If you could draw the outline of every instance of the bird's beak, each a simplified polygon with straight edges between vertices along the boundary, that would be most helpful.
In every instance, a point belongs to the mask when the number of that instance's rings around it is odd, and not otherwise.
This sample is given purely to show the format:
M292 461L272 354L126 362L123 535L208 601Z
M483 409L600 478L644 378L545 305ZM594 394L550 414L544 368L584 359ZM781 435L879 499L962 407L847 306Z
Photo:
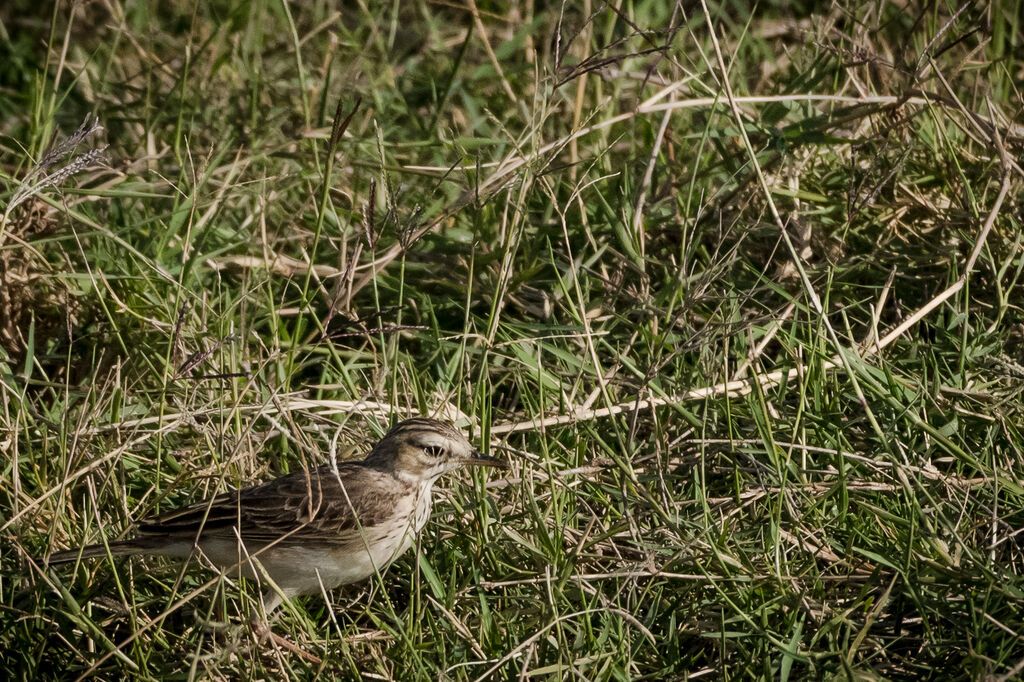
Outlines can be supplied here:
M468 465L496 467L496 468L505 469L509 468L509 466L505 461L485 455L478 451L474 451L471 456L464 460L464 464Z

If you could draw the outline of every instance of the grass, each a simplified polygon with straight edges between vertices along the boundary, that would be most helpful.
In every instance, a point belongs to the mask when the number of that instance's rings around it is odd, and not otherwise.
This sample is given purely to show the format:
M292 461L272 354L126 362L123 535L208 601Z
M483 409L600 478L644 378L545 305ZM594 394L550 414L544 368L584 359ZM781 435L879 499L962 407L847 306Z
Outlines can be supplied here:
M299 679L319 674L374 679L1014 678L1024 670L1024 439L1022 420L1022 76L1021 3L966 4L684 5L642 0L620 3L350 3L90 3L45 7L19 0L0 8L0 639L2 678ZM258 641L246 624L256 591L197 566L143 557L48 570L38 559L51 551L124 536L139 517L340 455L355 457L398 416L444 415L514 466L506 477L482 473L448 479L420 544L373 582L299 600L272 625L322 664ZM103 130L73 132L91 115Z

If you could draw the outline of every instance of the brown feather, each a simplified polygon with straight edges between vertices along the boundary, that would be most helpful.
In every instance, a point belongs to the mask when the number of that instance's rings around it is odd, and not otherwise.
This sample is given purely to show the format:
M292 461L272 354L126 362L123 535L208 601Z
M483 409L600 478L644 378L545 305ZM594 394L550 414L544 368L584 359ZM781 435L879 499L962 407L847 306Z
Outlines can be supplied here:
M255 486L219 495L140 523L137 540L143 541L148 536L157 536L167 540L195 541L199 538L236 540L240 529L242 541L255 546L276 542L288 546L345 535L360 528L369 528L389 520L399 497L410 494L410 487L388 473L359 462L339 464L337 476L329 465L295 473Z

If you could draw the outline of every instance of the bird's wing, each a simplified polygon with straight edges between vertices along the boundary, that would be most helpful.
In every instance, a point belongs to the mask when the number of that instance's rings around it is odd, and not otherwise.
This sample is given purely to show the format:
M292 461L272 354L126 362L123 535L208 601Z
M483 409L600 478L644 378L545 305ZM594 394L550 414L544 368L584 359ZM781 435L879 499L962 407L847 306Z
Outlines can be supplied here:
M160 536L188 541L219 539L237 540L240 534L243 541L257 545L275 542L288 545L301 544L310 540L338 539L358 535L361 529L372 527L390 518L403 496L409 493L408 486L388 473L357 463L347 463L338 465L338 475L328 466L285 476L263 484L224 494L162 515L139 524L139 538Z

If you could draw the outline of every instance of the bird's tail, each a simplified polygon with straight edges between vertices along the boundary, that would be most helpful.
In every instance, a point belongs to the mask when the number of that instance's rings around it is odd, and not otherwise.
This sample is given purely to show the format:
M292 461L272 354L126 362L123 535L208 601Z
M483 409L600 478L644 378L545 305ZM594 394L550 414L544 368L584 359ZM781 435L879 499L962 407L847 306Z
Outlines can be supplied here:
M73 562L83 559L103 558L108 556L124 556L137 554L145 550L134 541L113 542L105 544L97 544L53 553L44 561L48 564L53 565Z

